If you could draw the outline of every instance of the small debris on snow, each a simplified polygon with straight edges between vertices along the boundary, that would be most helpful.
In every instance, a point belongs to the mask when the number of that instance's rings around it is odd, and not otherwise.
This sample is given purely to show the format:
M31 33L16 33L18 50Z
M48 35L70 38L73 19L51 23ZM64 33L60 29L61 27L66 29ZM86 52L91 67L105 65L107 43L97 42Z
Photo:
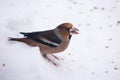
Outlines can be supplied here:
M82 24L78 24L79 28L81 25Z
M112 41L111 37L110 39L109 37L109 41Z
M117 26L120 26L120 21L117 21Z
M69 57L71 54L72 53L68 53Z
M87 22L87 26L90 26L89 22L88 24Z
M100 29L102 29L101 25L99 28Z
M115 6L111 7L115 9L117 7Z
M5 64L2 64L3 67L5 67Z
M99 8L95 6L94 9L98 9Z
M105 46L105 48L109 48L109 46Z
M111 16L108 16L108 18L111 18Z
M112 64L116 62L112 61L111 61Z
M94 75L96 73L93 72L90 74Z
M110 71L105 71L105 73L108 73Z
M102 7L101 10L104 10L106 8Z
M118 68L116 67L114 67L114 70L118 70Z

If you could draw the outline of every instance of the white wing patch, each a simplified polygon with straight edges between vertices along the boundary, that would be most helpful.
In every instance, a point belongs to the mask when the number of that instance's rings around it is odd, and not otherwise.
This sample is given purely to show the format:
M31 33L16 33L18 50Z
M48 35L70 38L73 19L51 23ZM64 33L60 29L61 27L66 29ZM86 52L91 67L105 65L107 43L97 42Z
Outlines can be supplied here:
M52 42L44 38L41 38L42 41L53 45L58 46L59 44Z

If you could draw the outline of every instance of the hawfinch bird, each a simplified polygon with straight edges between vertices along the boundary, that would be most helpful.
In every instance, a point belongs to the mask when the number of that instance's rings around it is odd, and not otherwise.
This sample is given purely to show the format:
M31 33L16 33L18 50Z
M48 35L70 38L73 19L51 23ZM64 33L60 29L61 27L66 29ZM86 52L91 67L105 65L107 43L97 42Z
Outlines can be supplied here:
M56 65L52 60L47 57L47 54L50 54L55 58L59 60L59 58L52 54L55 53L61 52L63 51L67 48L71 38L73 34L78 34L78 29L74 27L71 23L64 23L62 24L61 24L54 29L50 30L42 31L38 32L34 32L28 33L21 32L19 33L24 35L24 37L22 38L9 38L10 41L17 41L25 43L31 46L35 46L39 47L41 54L42 52L43 57L47 59L49 61Z

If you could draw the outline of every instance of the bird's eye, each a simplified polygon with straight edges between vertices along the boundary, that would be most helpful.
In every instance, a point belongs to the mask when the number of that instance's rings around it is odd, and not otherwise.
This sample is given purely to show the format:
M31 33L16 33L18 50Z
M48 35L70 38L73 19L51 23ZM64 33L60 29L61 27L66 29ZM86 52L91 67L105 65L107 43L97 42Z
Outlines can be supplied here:
M70 30L70 28L65 28L65 30L69 32Z

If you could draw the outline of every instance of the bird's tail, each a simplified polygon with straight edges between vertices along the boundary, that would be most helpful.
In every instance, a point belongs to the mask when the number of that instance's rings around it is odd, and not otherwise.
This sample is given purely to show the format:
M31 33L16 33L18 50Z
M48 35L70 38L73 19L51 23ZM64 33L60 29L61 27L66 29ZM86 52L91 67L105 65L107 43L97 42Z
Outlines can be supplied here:
M23 42L25 38L13 38L9 37L8 40L11 41L16 41Z
M11 41L16 41L25 43L31 46L36 46L36 44L33 40L26 38L13 38L9 37L8 40Z

